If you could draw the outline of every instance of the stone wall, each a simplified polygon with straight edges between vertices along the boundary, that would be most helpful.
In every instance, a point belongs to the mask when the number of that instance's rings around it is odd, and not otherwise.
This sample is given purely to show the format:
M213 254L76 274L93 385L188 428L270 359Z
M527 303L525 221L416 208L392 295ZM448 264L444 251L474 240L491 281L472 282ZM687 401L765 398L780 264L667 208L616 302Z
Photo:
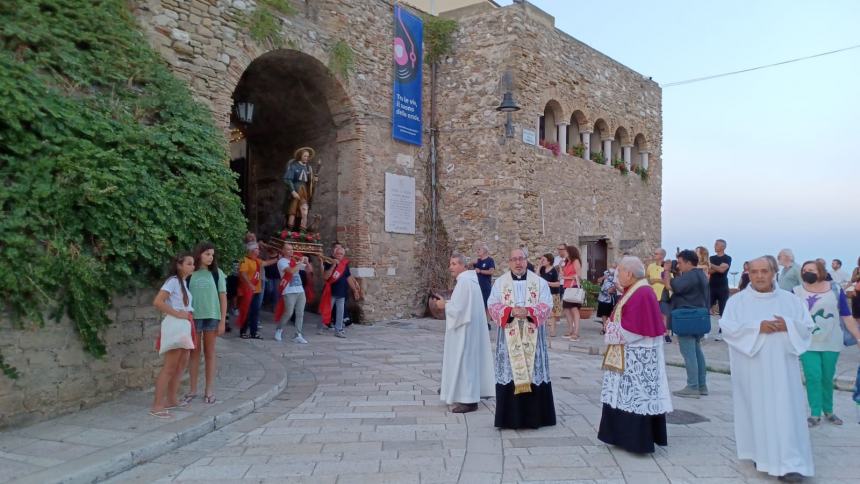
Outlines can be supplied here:
M577 245L583 237L607 237L611 256L622 250L644 255L660 242L661 164L661 92L657 84L554 28L554 19L528 3L497 8L484 3L444 14L459 19L454 53L440 68L439 147L441 220L455 248L471 253L474 240L487 240L494 252L525 241L535 255L563 241ZM295 0L298 14L281 18L285 50L303 54L326 66L332 46L341 39L355 51L355 67L348 79L332 79L324 97L335 122L337 197L324 202L323 218L336 226L324 230L347 244L354 275L361 277L366 299L363 306L367 319L378 320L421 313L429 226L429 147L418 148L391 140L391 49L393 3L385 0ZM134 9L150 40L177 76L187 80L196 97L211 107L216 123L226 130L229 123L233 92L250 63L274 49L250 40L241 21L256 5L251 0L140 0ZM627 134L624 143L641 133L641 148L650 152L649 182L566 154L554 159L547 150L522 144L522 129L534 129L550 100L558 121L568 121L575 115L586 131L598 123L605 129L596 139L613 137L620 126ZM416 235L393 234L384 231L384 176L388 172L416 177ZM495 111L503 92L500 79L504 71L512 73L514 94L522 110L513 114L515 137L504 139L504 115ZM426 131L430 124L429 68L425 66L424 115ZM277 194L264 190L267 199L277 200Z
M578 245L582 237L607 237L611 258L622 250L646 257L661 241L661 145L662 139L661 92L658 85L553 27L553 18L529 4L515 4L505 8L472 8L448 13L460 22L454 54L444 66L440 80L446 93L441 110L445 115L440 142L440 161L445 168L441 180L445 188L441 210L449 232L455 232L456 248L470 252L474 240L485 240L499 260L507 260L507 249L525 242L533 255L552 251L561 242ZM643 182L637 174L621 175L618 170L566 154L554 157L549 150L523 143L522 128L535 129L548 102L555 100L562 111L558 121L569 120L574 111L581 111L588 129L600 118L607 123L607 135L613 138L618 127L624 127L632 138L637 132L644 135L649 153L649 181ZM512 73L512 92L522 110L513 114L515 137L504 138L504 114L495 111L502 97L502 72Z
M327 66L332 45L341 39L355 52L355 67L348 79L336 79L336 85L321 102L327 102L336 125L337 166L326 166L326 176L337 172L337 206L324 202L324 223L336 220L335 237L346 244L354 275L359 276L365 293L364 312L367 319L376 320L422 313L422 281L417 277L426 247L423 222L428 212L426 150L393 141L390 135L392 78L391 69L391 40L393 32L393 3L381 0L350 1L344 0L297 1L291 2L298 11L296 15L281 17L285 50L299 51ZM233 102L231 97L243 73L254 60L275 49L270 45L259 45L247 35L241 19L255 8L255 2L242 0L142 0L136 2L134 11L149 40L177 76L187 81L195 97L210 107L217 124L227 131ZM392 234L384 231L384 172L416 177L416 235ZM429 89L425 86L425 129L429 123ZM262 195L274 200L276 196L264 188ZM424 78L429 79L429 69L425 66Z
M46 319L44 327L32 329L17 329L7 320L0 319L0 351L6 362L18 369L20 376L16 381L0 375L0 428L39 420L88 407L115 397L124 390L152 387L160 362L154 347L159 328L159 314L152 304L155 292L149 289L126 297L117 297L109 314L114 323L106 332L107 356L101 360L87 354L69 319L58 322Z

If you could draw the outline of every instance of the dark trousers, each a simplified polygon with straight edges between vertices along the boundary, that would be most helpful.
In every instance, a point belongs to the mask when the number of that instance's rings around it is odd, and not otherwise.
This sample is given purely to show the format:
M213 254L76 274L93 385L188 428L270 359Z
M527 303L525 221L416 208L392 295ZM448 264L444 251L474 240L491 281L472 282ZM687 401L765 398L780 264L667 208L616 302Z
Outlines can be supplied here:
M722 316L728 299L730 294L728 286L723 287L710 288L710 306L713 306L716 302L718 305L719 315Z
M260 309L261 304L260 303L264 293L255 293L252 299L245 324L241 330L241 334L245 334L249 332L252 336L258 334L258 328Z

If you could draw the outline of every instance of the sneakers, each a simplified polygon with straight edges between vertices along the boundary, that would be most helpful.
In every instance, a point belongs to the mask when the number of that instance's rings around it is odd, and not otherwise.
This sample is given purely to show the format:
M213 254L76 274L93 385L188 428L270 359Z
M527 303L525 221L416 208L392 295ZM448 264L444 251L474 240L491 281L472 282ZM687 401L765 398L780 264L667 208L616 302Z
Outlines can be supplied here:
M818 426L821 422L821 418L819 417L808 417L807 419L808 427L810 428Z
M336 331L334 335L336 337L346 339L347 337L344 331Z
M291 340L295 343L300 344L308 344L308 341L304 339L302 335L300 334Z
M705 396L709 395L709 391L707 386L705 385L703 385L699 387L699 393L701 396Z
M281 330L280 328L275 331L274 338L276 341L280 342L283 340L282 335L282 328Z
M686 387L677 391L673 391L672 394L679 397L688 398L692 398L696 399L700 398L700 394L699 390L690 387Z

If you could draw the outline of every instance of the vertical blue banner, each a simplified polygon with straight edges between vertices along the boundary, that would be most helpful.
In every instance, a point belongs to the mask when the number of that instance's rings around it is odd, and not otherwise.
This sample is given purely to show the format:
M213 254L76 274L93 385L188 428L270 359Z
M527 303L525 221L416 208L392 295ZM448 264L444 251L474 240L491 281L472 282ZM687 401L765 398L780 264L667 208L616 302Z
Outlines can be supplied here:
M394 12L395 27L393 43L394 65L393 110L392 123L392 135L394 139L421 146L422 142L422 74L423 52L423 24L421 19L405 10L399 5L395 5Z

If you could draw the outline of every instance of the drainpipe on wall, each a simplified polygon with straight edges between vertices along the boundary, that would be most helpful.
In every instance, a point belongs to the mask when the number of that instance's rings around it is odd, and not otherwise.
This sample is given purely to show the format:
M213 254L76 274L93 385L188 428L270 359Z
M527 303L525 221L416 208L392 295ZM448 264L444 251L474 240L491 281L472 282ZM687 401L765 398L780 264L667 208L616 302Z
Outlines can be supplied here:
M431 123L430 132L430 164L431 186L431 247L435 255L437 248L437 163L436 140L438 129L436 115L436 96L437 74L437 64L435 61L431 66L431 100L430 119Z

